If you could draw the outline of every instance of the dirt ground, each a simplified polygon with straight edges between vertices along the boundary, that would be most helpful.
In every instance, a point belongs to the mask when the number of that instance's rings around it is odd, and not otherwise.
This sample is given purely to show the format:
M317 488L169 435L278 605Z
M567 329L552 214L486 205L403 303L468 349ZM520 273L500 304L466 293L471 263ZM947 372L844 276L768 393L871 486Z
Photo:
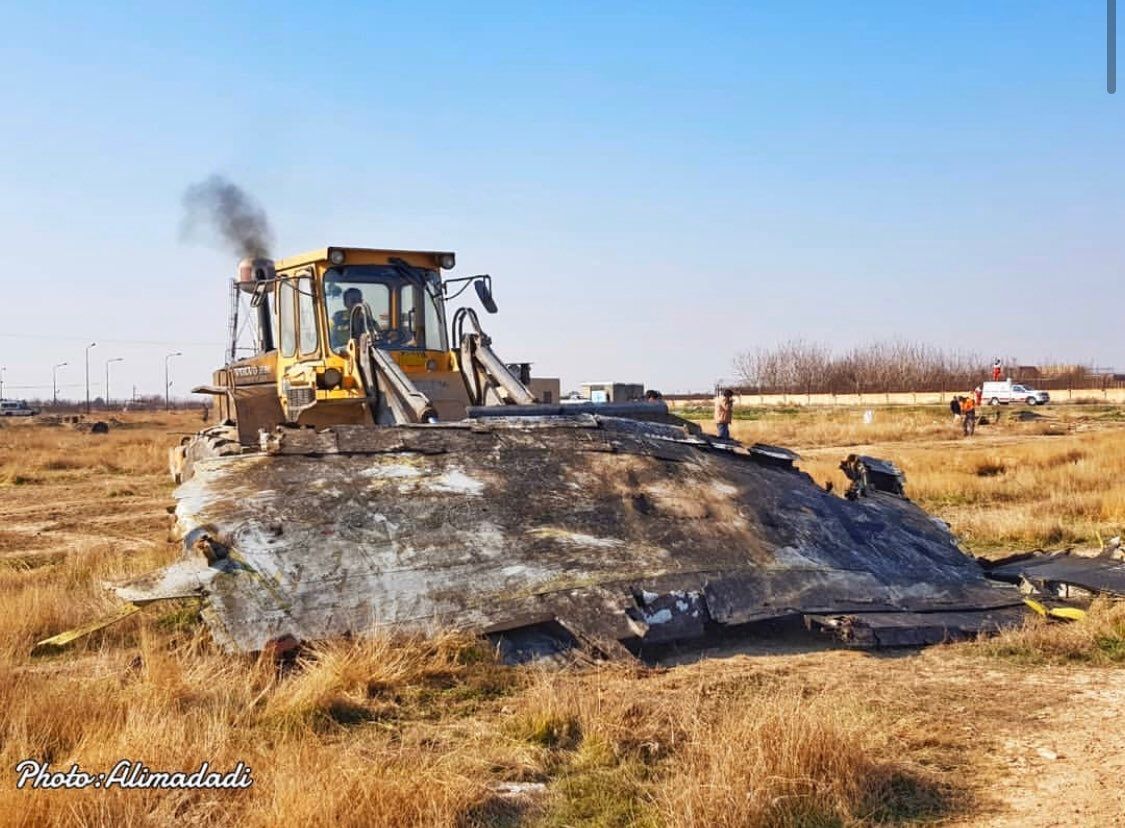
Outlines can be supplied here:
M987 655L974 642L887 654L835 649L819 642L783 637L738 640L702 653L686 652L657 668L652 680L667 683L712 676L736 683L770 677L785 686L807 688L882 710L902 733L925 733L905 741L903 750L956 787L963 801L934 818L945 824L1006 826L1117 825L1125 822L1125 667L1064 663L1033 664ZM66 425L4 424L0 431L0 595L8 613L23 617L6 621L1 645L7 669L72 672L75 665L109 651L102 664L128 663L127 652L137 644L124 621L117 632L72 655L37 663L26 657L29 643L113 608L113 600L96 589L90 575L119 577L150 569L175 557L178 548L167 540L171 487L163 468L167 447L198 426L199 413L139 416L112 426L109 435L90 435ZM39 571L58 573L67 601L58 606L34 585ZM998 451L1037 435L984 434L970 448ZM1125 441L1125 428L1116 420L1077 434L1075 440L1092 439ZM949 456L969 449L964 443L945 438L913 445ZM591 819L568 824L626 824ZM75 560L98 561L84 570ZM500 703L489 715L503 715Z
M1121 782L1125 769L1125 736L1119 724L1125 711L1125 689L1122 670L1055 670L1026 681L1023 691L1035 698L1046 689L1059 694L1054 701L1039 705L1023 722L997 730L996 759L1003 771L989 791L995 803L988 818L974 817L961 825L1023 826L1125 825L1125 787Z

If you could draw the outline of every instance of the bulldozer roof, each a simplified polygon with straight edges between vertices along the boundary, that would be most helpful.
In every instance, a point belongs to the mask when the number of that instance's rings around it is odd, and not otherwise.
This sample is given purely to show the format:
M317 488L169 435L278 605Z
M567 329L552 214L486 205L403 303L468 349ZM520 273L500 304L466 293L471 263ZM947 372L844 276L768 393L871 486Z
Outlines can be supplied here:
M370 263L369 259L384 259L389 255L400 256L408 260L421 258L430 259L435 266L439 265L440 256L455 255L450 251L431 251L352 247L341 245L333 245L276 260L275 265L277 271L328 260L330 250L342 250L345 254L345 265L348 259L358 258L360 263Z

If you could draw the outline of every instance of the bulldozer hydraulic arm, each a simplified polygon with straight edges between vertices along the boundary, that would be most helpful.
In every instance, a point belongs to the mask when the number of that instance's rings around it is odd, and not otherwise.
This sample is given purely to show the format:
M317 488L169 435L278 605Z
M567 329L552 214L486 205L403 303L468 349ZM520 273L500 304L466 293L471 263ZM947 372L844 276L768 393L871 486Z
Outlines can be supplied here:
M437 413L429 398L417 388L388 352L376 347L367 333L355 342L363 382L370 398L375 398L371 404L375 421L379 424L383 402L392 416L394 424L437 422Z
M528 405L537 402L530 390L512 373L491 348L491 339L481 329L476 315L471 309L461 308L454 319L454 334L460 345L460 368L468 390L471 404L476 406L499 405ZM465 319L470 321L473 331L462 332Z

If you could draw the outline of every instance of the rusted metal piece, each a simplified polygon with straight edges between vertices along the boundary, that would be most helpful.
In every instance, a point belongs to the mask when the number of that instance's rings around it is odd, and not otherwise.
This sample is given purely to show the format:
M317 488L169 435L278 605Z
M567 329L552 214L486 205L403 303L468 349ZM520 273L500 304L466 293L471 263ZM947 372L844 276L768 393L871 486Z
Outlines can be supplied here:
M947 530L907 499L873 488L851 502L825 492L793 465L794 456L782 449L715 443L682 427L583 413L550 417L491 417L444 425L279 430L264 440L264 451L211 457L189 451L191 474L177 490L177 521L189 547L180 563L118 590L129 601L196 594L204 597L203 615L220 644L232 650L257 651L284 637L303 642L387 627L425 630L449 626L494 632L556 622L577 640L611 658L646 645L696 639L720 627L782 617L922 613L980 613L981 629L993 623L990 612L1021 603L1017 591L989 581L976 561L962 553Z

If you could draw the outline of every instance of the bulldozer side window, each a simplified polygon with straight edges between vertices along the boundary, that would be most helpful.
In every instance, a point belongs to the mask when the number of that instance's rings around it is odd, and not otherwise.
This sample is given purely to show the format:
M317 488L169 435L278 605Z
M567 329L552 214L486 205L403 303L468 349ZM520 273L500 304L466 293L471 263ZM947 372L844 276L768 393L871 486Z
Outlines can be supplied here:
M427 294L427 290L420 286L410 284L401 286L399 296L399 328L403 333L402 346L435 350L446 350L443 325L436 302Z
M318 334L313 284L311 278L303 277L297 280L297 303L299 326L299 334L300 354L305 355L316 353L318 346Z
M296 349L295 308L293 283L288 280L279 281L278 292L278 315L279 345L282 357L291 357L295 355Z
M410 284L401 286L399 296L399 328L403 333L402 345L406 347L415 346L424 346L426 341L425 332L425 318L418 306L422 289Z

